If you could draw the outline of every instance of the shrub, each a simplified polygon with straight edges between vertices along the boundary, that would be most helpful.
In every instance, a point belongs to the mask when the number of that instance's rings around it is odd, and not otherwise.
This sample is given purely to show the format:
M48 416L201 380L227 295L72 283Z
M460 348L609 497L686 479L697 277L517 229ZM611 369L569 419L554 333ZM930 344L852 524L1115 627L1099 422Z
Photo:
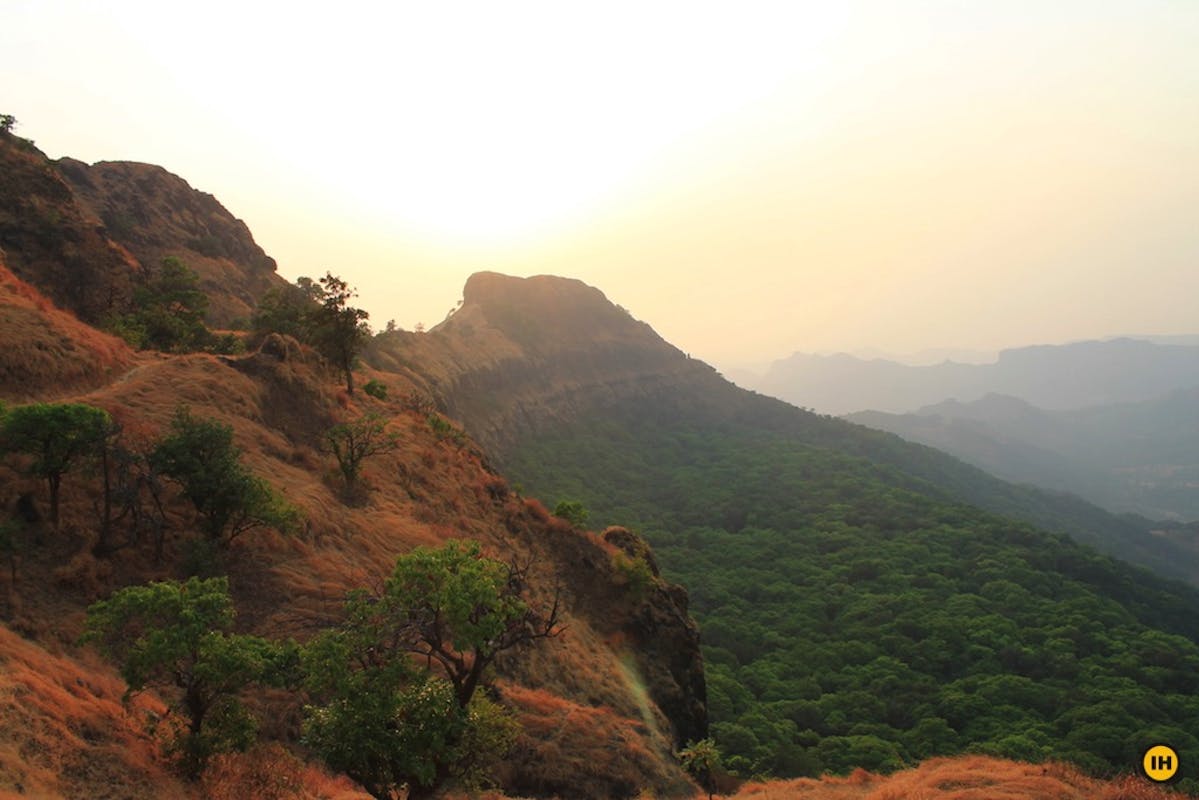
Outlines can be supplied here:
M370 379L363 387L363 391L370 396L380 400L386 400L388 393L388 389L386 385L375 379Z
M246 349L245 344L241 338L233 333L225 333L218 336L212 336L206 348L210 353L225 355L232 355L244 353Z
M612 555L612 563L618 574L625 580L634 598L639 601L644 598L647 591L654 579L652 571L648 563L642 558L630 556L621 551Z
M585 525L589 517L589 512L581 502L572 500L563 500L556 505L553 511L554 515L566 520L573 526L581 528Z
M721 756L714 740L708 738L699 741L690 743L677 754L681 764L686 772L696 779L707 792L710 800L715 790L715 780L722 767Z
M435 405L431 399L417 392L413 391L404 397L402 402L405 409L420 415L427 416L431 415L435 409Z
M437 413L433 412L428 414L427 418L431 429L438 439L444 441L448 440L461 447L465 442L465 432L443 418Z

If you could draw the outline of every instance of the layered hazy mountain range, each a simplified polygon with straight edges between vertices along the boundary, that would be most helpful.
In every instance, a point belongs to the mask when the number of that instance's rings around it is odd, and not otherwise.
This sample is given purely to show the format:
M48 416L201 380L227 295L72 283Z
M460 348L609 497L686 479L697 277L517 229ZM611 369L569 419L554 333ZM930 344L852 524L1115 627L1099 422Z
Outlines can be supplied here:
M910 365L893 360L845 355L794 355L773 363L762 377L739 375L743 384L819 412L845 415L849 420L943 450L1007 480L1078 495L1109 510L1176 522L1199 519L1199 347L1194 336L1130 337L1003 350L991 363L969 364L947 361L933 365Z

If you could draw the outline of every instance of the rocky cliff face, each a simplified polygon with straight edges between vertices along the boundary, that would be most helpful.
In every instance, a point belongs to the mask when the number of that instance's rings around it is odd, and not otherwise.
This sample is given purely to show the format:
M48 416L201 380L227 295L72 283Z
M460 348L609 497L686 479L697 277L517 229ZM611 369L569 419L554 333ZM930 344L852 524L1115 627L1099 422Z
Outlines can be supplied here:
M25 140L12 134L0 135L0 247L5 262L16 276L39 287L51 300L89 322L99 322L107 313L124 307L132 295L132 288L142 268L132 254L109 238L102 223L79 201L70 185L48 159Z
M270 287L284 283L275 273L276 262L255 242L245 222L236 218L212 195L193 189L186 181L158 166L132 162L100 162L91 166L67 157L56 163L79 204L103 225L105 233L130 251L146 268L155 268L165 256L177 256L201 275L202 289L210 296L209 323L216 327L228 326L231 322L248 319L259 296Z
M202 288L210 298L208 324L220 328L249 318L258 297L269 288L286 283L275 274L276 262L257 245L245 223L235 217L211 195L193 189L186 181L158 166L128 162L102 162L91 166L67 157L54 163L27 141L11 134L0 135L0 248L10 269L20 278L37 286L51 300L91 323L100 323L107 314L126 310L135 285L167 256L177 256L200 275Z

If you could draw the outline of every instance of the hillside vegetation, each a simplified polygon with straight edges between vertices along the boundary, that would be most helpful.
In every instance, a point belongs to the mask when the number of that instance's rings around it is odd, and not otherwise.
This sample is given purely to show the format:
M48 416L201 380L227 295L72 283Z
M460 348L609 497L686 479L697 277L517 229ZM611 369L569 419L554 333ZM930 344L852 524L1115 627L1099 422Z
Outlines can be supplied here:
M733 426L717 431L647 419L642 408L545 432L507 456L510 472L534 492L582 500L599 524L617 522L640 528L654 545L666 573L692 587L692 609L703 629L713 733L732 766L745 774L810 775L861 768L893 770L931 756L972 750L1027 760L1067 759L1097 773L1129 769L1153 740L1169 741L1198 759L1199 593L1100 555L1067 539L914 491L876 464L830 450Z
M493 440L505 470L528 490L556 501L578 501L591 510L589 525L624 524L638 529L654 544L666 574L687 583L704 634L712 728L730 767L743 774L810 775L859 767L892 770L933 755L977 751L1025 759L1067 758L1095 773L1133 770L1143 746L1161 737L1194 754L1199 732L1193 691L1199 687L1199 593L1056 535L966 504L1020 513L1050 528L1087 537L1113 551L1140 555L1169 571L1172 551L1140 529L1080 501L1013 486L933 450L742 391L665 343L589 287L552 278L514 279L491 275L471 281L461 311L418 342L392 341L392 358L436 365L427 385L474 430ZM469 342L485 354L470 362ZM453 358L429 359L439 349Z
M1178 796L1167 787L1153 786L1143 779L1131 776L1111 781L1101 781L1084 775L1068 765L1057 763L1041 765L1008 761L985 756L967 756L955 758L935 758L922 763L919 767L886 776L858 770L844 778L801 779L785 782L749 783L733 796L733 800L1027 800L1031 798L1061 800L1165 800Z

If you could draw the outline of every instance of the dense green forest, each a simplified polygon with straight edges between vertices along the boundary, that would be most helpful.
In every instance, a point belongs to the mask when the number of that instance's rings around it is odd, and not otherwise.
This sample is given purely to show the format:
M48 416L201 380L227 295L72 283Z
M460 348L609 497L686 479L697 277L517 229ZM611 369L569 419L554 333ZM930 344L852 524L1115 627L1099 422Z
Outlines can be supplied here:
M743 774L807 775L853 768L892 769L932 755L975 751L1033 760L1067 758L1097 773L1133 770L1145 745L1168 741L1194 764L1199 759L1199 592L1099 554L1075 541L945 499L946 493L889 466L741 423L689 427L630 408L543 432L506 452L505 467L526 489L550 500L580 500L591 510L591 525L622 524L638 528L654 546L668 578L687 585L703 632L713 732L730 765Z

